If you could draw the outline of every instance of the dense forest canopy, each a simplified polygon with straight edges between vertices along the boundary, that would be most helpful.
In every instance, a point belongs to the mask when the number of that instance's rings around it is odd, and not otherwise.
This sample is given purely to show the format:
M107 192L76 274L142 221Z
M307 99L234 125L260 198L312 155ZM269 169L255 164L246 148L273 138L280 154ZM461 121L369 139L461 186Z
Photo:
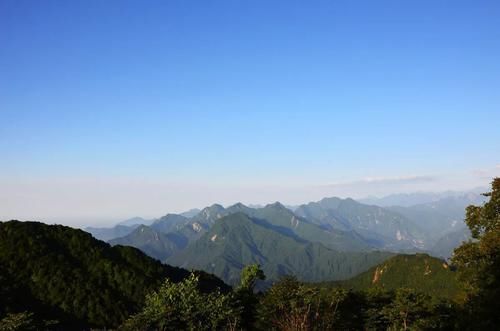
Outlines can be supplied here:
M46 225L42 223L11 221L0 223L0 302L0 314L29 310L48 320L57 320L63 325L68 327L93 326L98 327L117 326L130 314L137 310L144 302L145 295L157 287L166 279L177 283L191 274L186 270L162 264L134 248L121 246L112 247L108 244L95 239L89 233L60 225ZM199 271L200 285L204 290L212 290L218 287L227 292L228 288L221 280Z

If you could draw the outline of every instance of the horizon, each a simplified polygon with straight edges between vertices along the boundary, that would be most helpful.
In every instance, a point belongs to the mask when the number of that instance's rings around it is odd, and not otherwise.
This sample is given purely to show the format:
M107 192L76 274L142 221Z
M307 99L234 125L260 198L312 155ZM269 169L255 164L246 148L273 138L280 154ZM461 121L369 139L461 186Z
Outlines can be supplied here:
M24 221L31 221L40 222L48 224L59 224L82 229L89 228L103 228L117 225L136 218L142 219L146 221L157 220L169 214L181 214L187 212L195 211L199 212L206 208L216 205L220 205L224 208L228 208L237 204L242 204L247 207L259 209L277 203L281 204L288 209L293 208L313 202L318 202L324 199L338 198L343 200L352 199L362 204L368 205L385 206L374 202L367 202L363 200L381 200L389 198L403 196L426 195L437 195L436 199L431 200L436 201L454 196L460 196L470 194L481 194L489 192L487 187L475 187L475 188L459 191L448 190L444 191L418 191L377 196L373 195L356 198L349 196L325 196L316 200L303 201L295 204L291 204L278 200L259 203L244 203L240 201L226 203L214 202L201 206L194 207L187 209L163 212L162 214L153 216L151 215L147 216L136 214L122 217L95 219L90 218L76 219L65 217L50 219L13 219L0 219L0 222L13 220ZM409 206L421 204L422 203L414 203Z
M0 158L0 220L17 219L83 224L106 225L135 216L150 218L218 203L266 204L277 200L288 206L332 196L359 199L400 193L462 191L488 186L494 177L500 177L500 81L499 4L492 1L447 4L425 1L416 3L364 2L360 4L316 2L309 4L283 2L268 3L200 2L195 6L179 3L111 1L101 2L43 2L4 1L0 3Z

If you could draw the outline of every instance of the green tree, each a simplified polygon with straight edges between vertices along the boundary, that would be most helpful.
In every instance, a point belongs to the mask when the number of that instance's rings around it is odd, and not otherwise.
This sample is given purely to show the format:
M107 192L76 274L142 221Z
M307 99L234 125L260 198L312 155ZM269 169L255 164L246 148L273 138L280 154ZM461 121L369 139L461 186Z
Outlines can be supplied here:
M254 292L257 281L261 280L265 280L265 275L260 266L256 264L252 264L243 268L240 279L240 284L236 289L234 293L236 304L240 312L241 327L245 329L252 329L255 321L256 309L259 300L257 296Z
M222 294L216 291L211 293L204 293L199 290L199 281L198 276L191 274L191 276L179 283L172 283L168 278L158 290L147 296L145 305L142 311L128 319L122 327L124 330L218 330L224 328L230 329L237 324L238 314L233 308L231 295Z
M365 301L363 314L364 318L365 329L370 330L387 330L389 326L389 321L385 317L383 309L391 303L394 298L394 292L385 290L379 287L372 287L374 288L369 288L364 292L364 301Z
M349 292L343 289L338 288L332 289L323 289L300 283L294 276L285 276L271 287L265 294L261 301L259 309L259 327L264 330L322 330L351 329L346 320L356 315L355 313L346 311L347 305L344 304L350 296ZM354 304L352 308L359 309Z
M492 191L483 195L489 197L489 201L482 206L469 206L466 211L466 222L472 233L473 240L463 244L455 250L452 259L453 264L457 267L461 281L467 293L465 306L469 314L468 326L472 328L485 329L496 329L500 324L500 305L499 301L500 295L500 178L495 178L492 183Z
M238 290L253 291L257 281L260 280L265 280L265 275L263 271L258 264L253 264L244 267L241 273L241 277L240 284Z
M393 301L388 305L383 308L382 313L389 322L391 330L407 330L412 329L413 323L414 323L423 319L428 316L428 310L427 305L431 298L421 293L415 291L412 289L402 288L397 290Z

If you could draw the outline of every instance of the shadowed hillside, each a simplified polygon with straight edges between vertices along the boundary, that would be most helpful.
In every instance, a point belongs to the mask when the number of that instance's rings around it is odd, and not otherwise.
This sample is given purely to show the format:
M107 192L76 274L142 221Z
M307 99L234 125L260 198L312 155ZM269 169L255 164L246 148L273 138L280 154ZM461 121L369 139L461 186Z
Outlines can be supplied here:
M31 311L48 320L57 320L65 329L80 328L85 326L100 327L116 326L143 304L146 294L160 285L166 277L176 283L190 275L187 270L162 264L134 248L119 246L112 247L106 243L95 239L88 233L65 226L28 222L11 221L0 223L0 315L8 312ZM200 272L200 287L206 291L221 287L224 291L229 288L217 278Z

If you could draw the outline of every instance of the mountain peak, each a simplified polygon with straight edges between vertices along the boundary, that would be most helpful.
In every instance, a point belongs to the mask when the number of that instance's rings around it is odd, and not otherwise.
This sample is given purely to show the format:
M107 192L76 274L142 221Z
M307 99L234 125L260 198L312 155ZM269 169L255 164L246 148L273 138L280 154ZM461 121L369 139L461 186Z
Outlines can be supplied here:
M221 205L216 203L204 209L214 210L215 211L220 211L224 210L224 207Z
M228 208L230 208L234 207L235 208L246 208L247 206L240 202L238 202L233 205Z
M151 223L151 221L146 220L140 217L135 217L128 219L118 223L117 225L121 225L130 226L140 224L144 224Z
M279 209L281 210L282 209L288 210L283 204L278 201L275 202L271 204L266 205L264 208L268 208Z
M186 217L182 215L173 213L168 213L155 221L154 223L157 223L161 221L174 221L182 219L186 219Z
M187 217L177 214L169 213L164 216L161 217L154 222L155 223L159 221L166 221L174 219L178 219L185 218Z
M150 227L145 225L141 225L137 227L133 232L140 233L149 233L156 232Z
M204 221L210 220L212 221L221 217L222 217L225 210L225 208L219 204L213 204L212 206L206 207L198 214L197 218L200 218L206 220Z
M227 208L226 210L228 213L243 212L247 212L251 210L251 208L247 206L240 202L237 203Z
M320 205L324 208L337 209L340 204L343 200L341 198L335 197L328 197L320 200L318 203ZM311 204L314 204L314 202L311 202Z
M202 209L200 213L201 214L207 215L213 213L217 213L225 210L223 206L219 204L213 204L209 206Z

